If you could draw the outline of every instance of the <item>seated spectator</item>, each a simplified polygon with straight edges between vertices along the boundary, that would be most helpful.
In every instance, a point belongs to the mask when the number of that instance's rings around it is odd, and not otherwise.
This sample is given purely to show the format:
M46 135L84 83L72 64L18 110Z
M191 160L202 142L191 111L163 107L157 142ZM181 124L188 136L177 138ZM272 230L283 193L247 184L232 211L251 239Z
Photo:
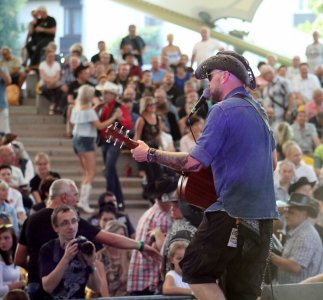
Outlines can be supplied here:
M323 65L318 65L316 68L314 73L317 77L318 78L322 88L323 86Z
M285 219L288 227L286 243L284 245L282 255L280 256L273 254L271 256L271 262L278 267L278 282L281 284L298 283L307 278L318 274L322 272L323 254L323 249L321 240L318 233L309 221L309 217L315 218L318 213L318 203L313 199L301 194L293 193L287 203L287 209L285 213Z
M28 183L25 179L21 170L21 169L15 166L15 162L16 160L15 155L16 155L11 144L6 144L8 145L4 145L0 146L0 165L4 164L6 165L10 165L12 169L12 175L10 185L12 187L18 189L21 187L26 186Z
M4 47L1 49L2 57L1 64L6 67L9 71L12 80L11 84L16 84L19 88L21 91L21 88L26 79L26 75L25 72L23 72L21 63L20 62L18 58L12 55L11 50L9 47Z
M104 269L105 278L102 281L100 292L102 297L107 296L114 297L127 295L127 285L128 273L130 258L130 251L111 247L105 245L102 249L97 252L96 257L99 262L97 263L100 264L101 263ZM116 220L112 220L107 222L104 230L108 232L125 236L128 236L127 230L125 226Z
M130 68L128 64L124 63L120 63L118 66L117 78L116 79L114 82L115 84L123 86L122 87L122 91L126 88L130 75L129 77Z
M287 160L293 163L295 167L295 178L296 180L300 178L301 177L307 177L307 178L310 182L314 182L317 181L317 177L314 170L312 166L306 164L302 158L302 151L298 144L293 141L289 141L283 144L283 152ZM275 171L275 178L277 181L277 171ZM279 167L280 162L279 162L277 167Z
M0 290L0 295L1 299L9 291L16 289L25 289L26 283L21 277L21 273L19 267L13 263L14 256L17 244L17 238L16 234L13 229L9 216L2 212L0 212L1 223L0 234Z
M29 296L28 295L24 290L14 289L6 293L2 299L3 300L30 300Z
M138 82L137 87L139 99L145 96L153 96L155 89L151 79L151 71L147 70L142 73L142 79Z
M37 36L35 45L31 48L33 52L29 53L30 59L30 63L31 67L37 67L40 62L41 57L43 51L50 41L54 41L55 36L56 32L56 20L52 17L47 14L47 10L45 6L40 6L37 10L40 19L39 23L36 23L36 28L35 26L34 31Z
M307 117L305 111L299 108L297 112L297 115L295 120L292 126L293 134L293 139L300 147L302 151L305 155L312 155L315 147L319 146L320 142L315 126L307 121Z
M22 225L27 216L26 217L26 212L24 207L23 202L22 194L17 190L10 187L10 183L12 175L12 171L11 166L7 165L0 165L0 179L4 181L8 184L9 188L8 189L7 204L9 204L16 211L18 219L20 225Z
M105 207L111 206L115 209L115 213L117 221L120 223L125 225L127 230L128 237L135 239L135 228L131 221L129 217L126 213L122 212L117 209L117 201L115 196L112 192L108 191L101 194L98 199L99 209L100 210ZM102 227L103 226L99 225L100 214L97 214L97 213L90 217L88 221L93 225L102 228ZM104 226L103 229L105 228Z
M100 229L105 229L106 226L108 222L115 220L117 220L117 216L116 209L114 206L108 204L101 207L100 206L99 215L99 225Z
M61 68L59 63L55 61L55 54L52 50L46 49L46 57L45 61L41 62L39 66L40 77L39 88L40 92L50 101L49 116L55 114L56 109L61 102L61 97L62 97L60 76Z
M19 235L19 228L17 214L14 208L7 204L8 195L8 191L9 187L7 183L3 180L0 180L0 212L4 212L8 214L11 220L11 222L13 226L13 228L17 236Z
M136 63L136 59L135 55L131 52L130 52L123 54L123 58L125 61L125 63L129 65L129 77L135 78L133 79L137 81L140 80L142 77L142 71L141 66L137 65Z
M42 285L45 291L55 299L66 299L85 298L85 286L88 285L88 287L97 292L100 290L100 278L96 269L95 252L95 245L84 237L82 243L75 238L78 230L78 225L79 219L77 213L74 208L66 205L62 205L54 209L51 220L53 228L58 235L58 238L51 240L42 246L40 250L39 257L40 276L42 281Z
M86 57L83 53L83 46L79 43L75 43L71 45L69 49L69 53L65 58L64 64L69 64L69 61L72 56L75 56L79 58L81 64L87 64L88 62L87 58Z
M293 194L291 193L296 193L305 195L309 197L312 197L313 195L313 188L315 184L315 182L309 182L307 178L305 177L300 177L298 180L291 184L288 190L289 195Z
M49 191L52 184L55 180L59 179L60 178L56 178L49 175L44 179L41 180L38 190L41 199L45 199L40 202L35 204L31 207L30 214L31 215L40 210L44 208L46 208L49 195Z
M286 77L291 81L300 74L299 65L300 67L300 57L298 56L294 56L292 59L292 65L288 67L287 68L287 72Z
M168 254L168 260L171 267L171 270L166 273L165 279L163 285L163 295L194 295L192 291L189 286L189 284L182 281L182 272L181 268L179 264L183 257L184 257L185 251L188 245L188 242L180 241L174 241L170 246Z
M323 90L320 88L313 91L313 93L312 100L305 105L304 109L307 115L307 118L310 119L315 116L320 112L323 112Z
M288 141L293 139L293 131L289 123L285 122L281 122L279 123L278 123L274 130L274 135L276 142L277 159L280 161L281 160L285 159L284 152L283 154L282 148L283 144Z
M41 181L45 179L49 176L59 179L61 177L58 173L51 170L50 162L50 158L49 157L46 153L40 152L35 155L34 161L36 172L35 176L31 179L30 183L31 191L33 197L35 201L35 203L40 203L44 201L45 200L44 196L44 194L42 198L39 192L39 189Z
M309 118L309 123L314 124L315 127L317 131L318 135L318 136L321 140L323 137L323 112L319 112L318 114L310 119Z
M181 64L178 64L175 69L175 85L181 92L182 95L184 92L184 88L185 82L186 82L191 79L191 74L192 73L186 72L185 66Z
M163 82L162 87L165 91L167 95L167 99L174 105L177 98L184 93L183 91L178 88L175 84L175 76L173 72L171 71L166 71L166 72L163 78Z
M179 96L175 101L175 105L179 113L179 117L181 118L183 116L181 112L181 111L185 109L185 105L188 101L188 95L192 92L196 92L197 94L197 86L196 81L195 81L191 79L191 80L186 81L184 85L184 94ZM196 100L198 100L198 96L196 93Z
M192 148L196 145L196 142L200 136L203 130L204 126L204 120L197 116L193 116L189 119L191 120L186 120L187 132L180 140L180 151L187 152L189 153ZM188 129L190 126L191 130Z
M164 76L166 72L165 70L160 68L160 64L159 59L157 56L155 56L151 58L151 67L152 65L151 72L152 76L151 79L154 86L156 88L160 87L161 83L162 84Z

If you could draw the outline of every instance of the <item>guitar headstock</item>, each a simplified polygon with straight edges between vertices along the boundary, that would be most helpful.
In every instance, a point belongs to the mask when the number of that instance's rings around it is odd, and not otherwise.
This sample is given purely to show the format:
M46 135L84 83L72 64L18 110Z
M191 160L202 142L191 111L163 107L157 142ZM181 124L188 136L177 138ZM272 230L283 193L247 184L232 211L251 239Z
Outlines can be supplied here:
M109 125L106 130L106 134L107 138L106 142L109 143L114 142L114 145L120 144L121 149L124 145L125 146L130 149L134 149L138 146L137 142L129 138L129 130L124 131L124 127L119 128L117 122L115 122L114 125Z

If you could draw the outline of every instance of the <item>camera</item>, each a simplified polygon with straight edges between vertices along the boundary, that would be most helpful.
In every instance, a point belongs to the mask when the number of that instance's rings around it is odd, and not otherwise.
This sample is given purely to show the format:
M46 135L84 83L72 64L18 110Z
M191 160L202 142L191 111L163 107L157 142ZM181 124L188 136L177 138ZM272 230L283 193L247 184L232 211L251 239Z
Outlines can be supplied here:
M74 242L78 244L78 248L83 254L90 255L95 251L94 245L85 237L83 236L79 236L75 239L77 240Z

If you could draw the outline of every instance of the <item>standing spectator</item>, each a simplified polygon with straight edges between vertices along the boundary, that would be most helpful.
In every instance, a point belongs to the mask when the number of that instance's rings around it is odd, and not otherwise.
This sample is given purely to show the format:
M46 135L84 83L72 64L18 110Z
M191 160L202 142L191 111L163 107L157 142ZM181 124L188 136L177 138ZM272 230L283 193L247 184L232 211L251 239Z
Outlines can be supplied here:
M191 149L193 149L196 144L196 142L199 138L203 130L204 126L204 120L197 116L192 116L189 121L190 122L186 121L186 126L191 128L191 130L187 129L187 133L181 137L180 142L180 151L183 152L187 152L189 153Z
M280 256L273 254L271 256L271 262L278 267L278 282L281 284L286 284L297 283L311 276L317 275L318 273L322 272L323 254L322 242L318 233L314 227L309 221L309 217L313 218L317 217L319 204L314 200L309 197L302 194L293 193L290 198L287 204L288 209L285 214L285 218L288 229L288 234L286 243L284 245L282 255Z
M12 80L11 84L16 84L19 88L21 91L21 88L26 78L26 74L21 69L22 66L18 58L12 55L11 50L9 47L3 47L1 51L2 52L2 56L1 65L6 67L9 71Z
M133 125L131 119L128 109L124 104L118 102L117 100L119 93L119 89L117 85L107 81L102 89L103 97L103 104L97 107L97 113L101 122L106 121L106 124L109 125L118 122L126 129L131 129ZM107 143L106 129L102 129L99 134L100 142L105 168L106 190L113 192L117 199L119 209L124 209L124 199L121 186L117 172L116 166L120 151L120 147L116 146L112 143Z
M87 213L93 213L95 210L89 207L89 203L92 187L92 183L95 176L96 168L96 163L95 142L97 138L97 129L102 130L111 124L111 120L108 119L103 122L100 122L96 113L92 105L92 98L94 97L95 89L88 85L83 85L79 90L74 109L73 109L70 122L73 124L73 150L78 157L80 162L83 174L82 179L80 193L80 201L78 205L81 208Z
M275 70L272 66L268 65L263 65L260 69L262 78L266 80L268 83L263 91L264 107L269 106L273 107L274 111L275 117L276 122L281 122L285 120L290 121L292 111L293 107L293 101L292 96L288 82L284 79L280 77L275 74Z
M85 285L95 291L99 291L101 281L96 268L95 252L95 248L94 244L86 239L81 244L76 237L78 230L78 225L79 219L77 213L74 208L66 205L61 205L54 210L51 217L53 229L57 234L59 238L51 240L42 246L40 250L39 259L40 276L42 280L42 285L45 291L51 295L55 299L66 299L85 298Z
M0 214L1 221L1 225L0 232L0 294L1 300L5 293L14 289L24 289L26 283L21 277L21 273L18 266L14 265L13 261L16 248L17 244L17 237L13 229L8 215L2 212Z
M122 40L120 46L120 51L122 55L129 52L133 52L135 54L139 64L141 67L143 64L143 60L142 56L145 50L145 45L146 47L144 40L138 35L136 35L136 26L134 25L129 25L129 34L125 37Z
M169 34L168 33L167 38L168 45L162 48L161 55L161 57L165 58L166 56L167 61L167 65L172 68L178 66L176 65L180 62L181 56L181 51L179 47L174 45L173 43L174 39L174 35L173 34Z
M158 288L159 280L159 264L154 264L147 258L135 252L133 252L131 257L128 276L127 290L130 295L153 295ZM172 222L169 213L170 203L162 203L161 196L165 191L156 189L157 197L153 206L144 213L139 219L136 232L136 238L150 244L154 244L154 236L151 234L157 233L162 234L166 234L170 228Z
M98 44L98 48L99 52L91 57L91 62L94 64L99 61L100 61L100 53L103 52L107 51L105 42L103 41L99 41ZM115 63L115 60L112 54L110 53L109 59L109 63L111 64Z
M40 152L35 155L34 161L36 172L35 176L31 179L30 183L31 193L35 201L35 203L40 203L44 201L45 200L44 196L46 195L41 196L39 190L40 185L42 180L44 180L49 176L58 179L60 178L60 174L51 170L50 162L50 158L49 157L46 153Z
M194 63L198 66L205 60L215 54L215 52L220 50L220 51L224 50L223 46L216 40L210 38L210 29L207 27L201 27L200 32L202 38L199 42L194 45L191 60L191 67L193 67Z
M316 67L323 64L323 46L319 41L319 39L320 35L318 31L314 31L312 37L313 35L313 43L307 46L305 54L306 54L308 64L311 72L314 73Z
M140 101L140 115L135 125L135 135L134 139L137 140L139 139L145 141L150 147L154 147L159 148L162 144L160 134L160 121L156 112L156 100L152 97L143 97ZM154 197L155 189L155 180L161 176L161 169L159 165L155 164L150 164L145 162L141 164L141 165L145 172L147 184L144 187L144 191L143 196L153 201Z
M41 6L39 7L38 7L37 11L40 17L40 21L37 25L34 30L36 32L37 36L37 43L34 51L33 54L30 59L30 64L32 67L37 66L40 62L41 57L43 49L47 46L49 42L54 41L55 36L56 32L56 20L52 17L47 14L47 10L45 6Z
M307 121L306 111L299 109L295 120L292 126L293 134L293 139L300 147L305 155L312 155L315 147L319 146L320 142L315 126Z
M50 49L46 49L46 56L45 61L42 61L39 66L40 78L40 86L39 88L41 92L50 102L49 111L49 115L54 115L57 107L61 102L62 93L61 90L61 84L62 84L60 80L61 76L61 68L59 63L55 59L55 52Z
M0 63L0 135L3 135L10 132L9 117L8 103L7 101L6 86L10 84L11 82L11 77L7 68L5 67Z

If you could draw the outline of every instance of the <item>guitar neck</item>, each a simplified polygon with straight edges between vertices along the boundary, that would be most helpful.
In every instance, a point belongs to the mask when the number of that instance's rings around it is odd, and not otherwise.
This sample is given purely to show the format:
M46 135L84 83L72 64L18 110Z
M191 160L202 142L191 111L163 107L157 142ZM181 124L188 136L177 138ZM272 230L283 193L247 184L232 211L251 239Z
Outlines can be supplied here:
M136 148L139 144L139 143L132 139L128 137L129 131L128 129L125 133L123 130L123 126L122 128L118 128L118 123L115 123L113 127L112 123L106 130L106 134L107 140L105 141L109 143L114 141L114 145L120 144L122 148L122 146L124 146L130 149L132 149Z

